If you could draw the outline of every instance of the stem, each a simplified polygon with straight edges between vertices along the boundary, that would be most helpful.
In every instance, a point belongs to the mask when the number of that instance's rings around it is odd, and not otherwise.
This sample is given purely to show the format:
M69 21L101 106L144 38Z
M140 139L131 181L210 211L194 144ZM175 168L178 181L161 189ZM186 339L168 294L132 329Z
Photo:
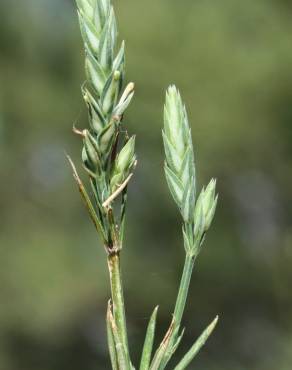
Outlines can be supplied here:
M176 328L180 326L185 306L186 302L192 274L194 264L194 260L195 260L193 256L187 253L185 259L184 267L177 298L174 312L175 326Z
M120 257L119 252L115 252L108 256L108 265L110 276L111 290L112 294L113 310L113 314L116 325L121 338L125 353L126 358L130 369L130 363L128 346L128 342L126 325L125 310L123 292L121 274L120 261Z
M183 315L184 310L186 303L191 278L194 265L195 258L191 254L187 253L185 257L185 261L182 275L179 289L177 297L173 316L174 320L174 328L170 339L163 359L159 367L159 370L164 369L170 359L169 353L171 353L171 349L173 346L177 338L178 332L181 322Z

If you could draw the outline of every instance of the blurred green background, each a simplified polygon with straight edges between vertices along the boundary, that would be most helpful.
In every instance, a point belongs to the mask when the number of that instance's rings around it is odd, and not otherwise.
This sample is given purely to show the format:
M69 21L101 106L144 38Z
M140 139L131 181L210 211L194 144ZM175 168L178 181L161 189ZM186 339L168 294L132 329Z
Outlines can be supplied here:
M154 306L159 303L159 340L169 323L183 262L183 250L179 215L167 189L163 172L163 150L161 136L164 91L169 83L176 83L181 90L189 112L196 152L200 187L213 176L218 178L220 200L216 217L196 266L184 321L187 329L179 356L218 312L220 319L218 329L190 368L210 370L287 370L292 368L292 296L291 292L292 264L292 174L292 45L291 0L147 0L114 0L121 36L127 42L127 78L136 82L137 92L126 119L129 132L137 134L139 165L130 189L126 244L123 254L123 270L132 356L137 361L141 348L148 318ZM78 370L109 369L105 337L104 319L109 290L105 254L83 207L64 156L66 150L80 164L80 141L70 133L73 125L86 127L86 110L81 97L80 86L84 78L83 53L74 3L70 0L0 0L0 169L1 181L0 204L0 243L1 249L0 290L0 370Z

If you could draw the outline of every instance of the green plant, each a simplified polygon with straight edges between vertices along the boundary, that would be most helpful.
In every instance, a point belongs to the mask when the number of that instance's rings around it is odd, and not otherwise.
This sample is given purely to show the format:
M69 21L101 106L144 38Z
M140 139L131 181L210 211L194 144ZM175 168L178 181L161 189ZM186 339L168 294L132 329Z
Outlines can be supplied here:
M83 143L82 156L83 166L88 176L92 194L90 196L78 174L72 160L68 157L73 170L73 174L86 207L106 250L111 284L111 299L108 303L106 322L107 322L108 345L113 370L131 370L135 369L130 359L120 265L120 254L122 250L127 199L127 188L137 162L135 152L135 136L129 137L123 122L124 113L131 101L134 94L134 84L130 83L122 90L125 74L125 49L123 41L116 55L117 30L114 12L109 0L77 0L79 21L85 49L85 58L86 80L82 87L83 96L88 108L89 120L89 129L81 130L74 128L74 132L82 138ZM168 89L165 106L163 138L166 156L165 167L166 179L172 195L182 215L184 245L186 254L185 263L172 321L169 328L156 352L152 355L157 313L157 306L150 319L147 331L140 364L140 370L161 370L165 368L181 341L184 331L180 328L194 263L203 243L206 232L210 226L216 209L217 199L214 179L196 198L196 176L192 141L186 111L178 91L173 86ZM181 370L186 368L204 344L216 325L216 317L174 369Z

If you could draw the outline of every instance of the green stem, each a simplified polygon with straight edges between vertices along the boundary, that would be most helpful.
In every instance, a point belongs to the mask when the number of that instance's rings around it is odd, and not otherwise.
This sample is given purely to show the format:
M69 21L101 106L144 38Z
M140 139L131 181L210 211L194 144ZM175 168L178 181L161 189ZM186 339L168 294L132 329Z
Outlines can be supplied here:
M188 294L195 258L191 254L187 253L185 259L185 261L182 275L179 289L177 297L173 316L174 318L174 328L170 339L163 359L159 367L159 370L163 370L166 366L171 357L171 350L176 340L178 335L178 331L181 323Z
M192 274L194 264L194 260L195 260L193 256L187 253L185 259L184 267L177 298L174 313L175 327L179 327L181 323L182 318L186 302Z
M123 292L121 274L120 261L120 257L119 252L115 252L108 256L108 264L110 276L111 290L112 294L113 312L114 319L122 342L129 368L130 368L130 364L128 344L127 331L126 325L125 310Z

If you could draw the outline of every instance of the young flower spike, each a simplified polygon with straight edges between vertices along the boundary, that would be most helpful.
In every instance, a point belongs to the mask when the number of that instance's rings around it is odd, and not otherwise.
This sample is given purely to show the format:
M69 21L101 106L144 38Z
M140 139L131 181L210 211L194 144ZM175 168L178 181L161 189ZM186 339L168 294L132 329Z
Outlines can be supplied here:
M187 223L192 221L195 205L196 181L195 175L194 156L191 135L186 110L183 104L179 93L175 86L170 86L166 94L166 101L164 111L164 123L163 138L166 158L165 167L166 178L172 195L182 214L183 218Z
M215 213L217 202L217 196L215 196L216 181L212 179L206 189L203 189L196 202L196 174L191 133L188 120L185 106L183 104L180 94L175 86L170 86L167 91L164 113L164 122L163 139L165 151L165 172L170 191L181 212L184 223L184 231L188 238L188 245L192 246L193 250L197 248L201 242L205 233L209 228Z

